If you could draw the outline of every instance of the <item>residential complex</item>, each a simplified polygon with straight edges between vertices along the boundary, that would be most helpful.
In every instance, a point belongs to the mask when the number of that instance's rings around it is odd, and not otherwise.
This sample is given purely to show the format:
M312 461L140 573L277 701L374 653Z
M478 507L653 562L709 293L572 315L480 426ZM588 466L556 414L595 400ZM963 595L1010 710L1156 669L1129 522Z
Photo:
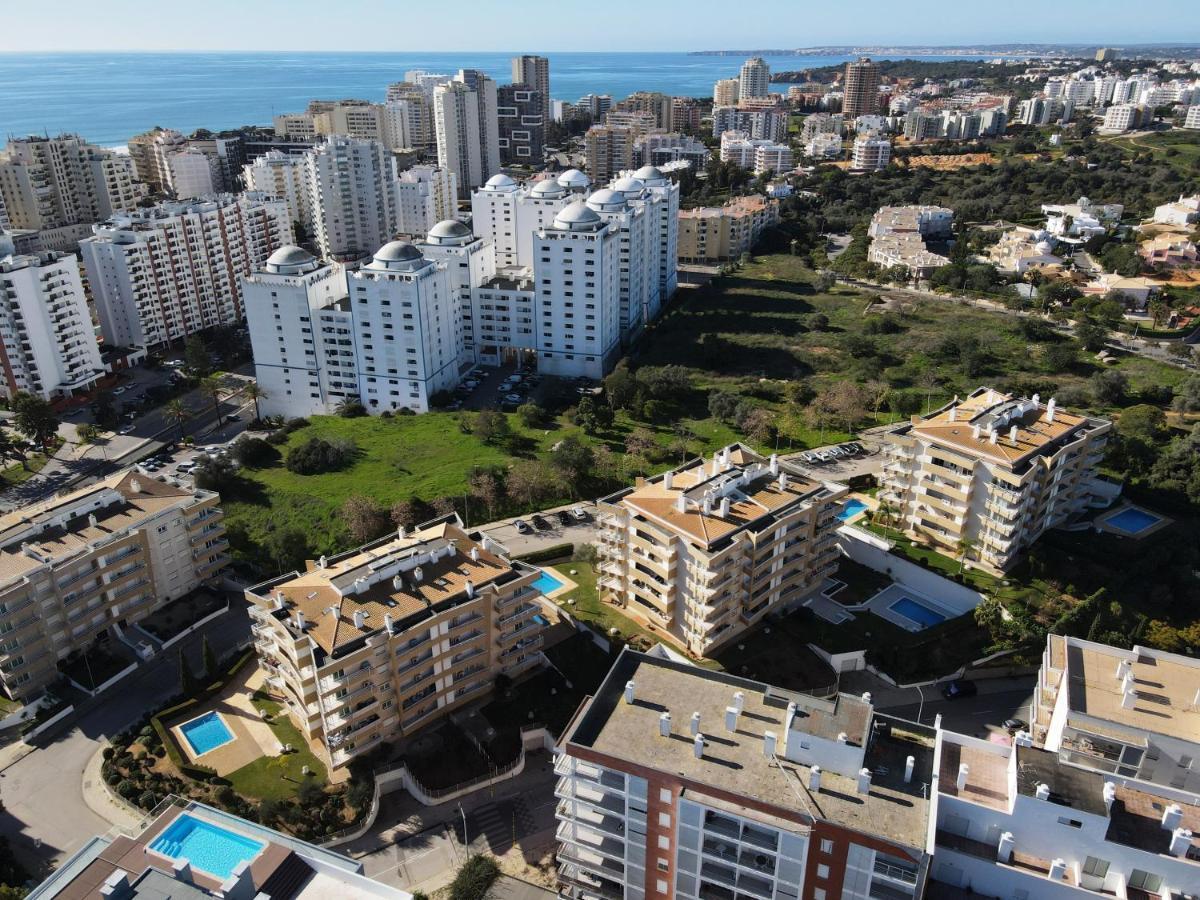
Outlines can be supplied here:
M0 684L9 698L31 699L58 676L55 664L113 629L123 629L170 601L217 577L229 560L218 495L209 491L188 489L134 472L123 472L77 490L0 516Z
M496 82L475 70L461 70L453 81L438 85L433 92L433 107L439 166L453 173L457 181L460 197L466 197L500 169L500 142Z
M952 231L953 211L947 208L928 206L908 206L904 207L881 207L872 218L868 231L871 243L868 253L868 261L886 268L901 266L907 268L911 277L917 279L927 279L934 269L949 263L949 259L926 248L928 239L948 238Z
M585 136L585 151L587 174L595 182L606 181L616 177L618 172L632 167L634 159L634 146L640 136L634 129L622 126L602 125L589 128Z
M532 55L522 55L512 58L512 86L523 86L538 93L541 104L540 114L543 125L551 120L551 103L549 61L547 57Z
M773 612L793 608L837 569L838 553L834 539L839 501L848 491L842 484L813 481L776 457L764 458L738 443L716 452L711 460L696 460L599 500L599 535L598 586L602 599L618 604L628 616L653 628L657 634L697 655L706 656Z
M968 545L975 560L994 570L1004 570L1047 529L1068 524L1089 509L1107 506L1120 488L1099 479L1099 467L1112 423L1058 409L1054 398L1043 404L1038 396L1022 399L981 387L964 399L957 398L932 414L917 418L885 435L886 461L882 470L880 499L894 507L902 530L959 554Z
M844 76L842 113L847 120L853 120L859 116L877 114L879 110L879 95L880 73L878 64L867 58L862 58L857 61L847 62Z
M736 78L718 80L714 86L713 107L736 106L740 96L740 80Z
M418 165L402 171L395 182L396 198L396 232L412 236L423 235L438 223L455 217L457 210L457 182L453 172L433 165Z
M1080 245L1095 237L1105 234L1119 223L1125 208L1120 204L1097 204L1081 196L1075 204L1043 204L1040 211L1047 216L1045 230L1057 240L1071 244Z
M851 170L861 172L879 171L887 168L891 158L891 143L889 139L877 134L872 133L858 136L853 142L851 158Z
M304 573L295 572L246 590L258 658L269 685L284 696L288 712L302 733L333 768L342 768L383 741L405 736L487 694L500 674L513 676L541 663L541 592L533 586L539 570L505 558L502 549L485 536L480 543L469 538L455 515L428 522L411 534L400 533L336 557L321 558Z
M582 706L559 739L557 762L559 894L572 900L641 900L645 898L775 898L779 900L833 900L837 898L910 898L923 896L930 871L937 777L935 730L875 713L869 697L841 694L823 700L699 667L624 650L593 697Z
M105 342L123 347L150 347L181 338L206 328L240 322L244 316L240 279L260 269L274 250L293 241L292 226L285 201L248 191L237 196L223 195L196 202L169 201L94 225L94 235L79 244Z
M308 163L306 154L288 154L278 150L272 150L256 158L242 169L242 177L246 190L262 193L283 200L286 204L288 213L294 225L302 227L306 233L313 234L315 217L310 205L314 198L309 185Z
M0 396L10 398L20 391L49 399L72 395L77 391L89 389L104 372L95 332L81 279L78 258L51 251L34 254L12 254L0 233Z
M520 85L505 85L497 89L497 112L500 161L502 165L511 166L516 165L539 167L543 159L545 122L543 115L544 104L542 92Z
M35 900L82 900L87 897L108 900L254 900L259 897L280 900L411 900L412 894L386 886L363 875L363 864L340 854L194 801L177 800L152 819L129 831L116 828L87 842L28 895ZM184 844L203 856L191 859L184 855ZM209 872L204 866L223 869L220 873Z
M769 67L761 57L754 57L746 61L741 68L739 78L738 99L742 100L749 98L765 97L769 95L770 75Z
M638 167L647 166L658 167L682 160L688 160L696 170L702 169L711 156L709 149L703 142L693 137L675 132L657 132L641 136L636 142L633 149L634 165Z
M793 151L789 145L776 143L766 140L752 140L743 132L727 131L721 134L720 157L722 161L731 162L743 168L751 169L758 175L766 172L781 173L790 172L794 167Z
M770 108L760 108L741 106L715 107L713 111L712 135L719 138L725 131L736 131L741 132L756 140L767 140L782 144L787 140L789 118L786 111Z
M742 253L751 252L765 230L780 222L779 203L776 199L753 195L733 199L719 207L697 207L679 211L678 261L689 264L711 264L738 259Z
M335 136L305 153L304 173L307 208L311 217L311 235L322 255L334 260L354 260L367 256L392 238L398 226L395 162L378 140Z

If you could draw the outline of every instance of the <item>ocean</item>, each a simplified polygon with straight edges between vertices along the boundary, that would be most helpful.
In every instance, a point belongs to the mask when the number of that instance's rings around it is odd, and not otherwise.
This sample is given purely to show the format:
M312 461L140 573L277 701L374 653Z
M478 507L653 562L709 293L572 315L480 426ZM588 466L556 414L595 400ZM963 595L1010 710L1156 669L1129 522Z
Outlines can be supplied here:
M382 100L388 83L402 80L406 70L417 69L452 74L459 68L478 68L503 84L511 81L510 53L355 53L351 52L222 53L0 53L0 135L72 132L102 146L120 146L134 135L157 125L189 132L198 128L217 130L252 124L269 125L274 114L302 110L310 98ZM687 96L710 96L715 79L737 76L742 60L731 56L694 56L679 52L597 53L549 53L552 96L573 101L588 93L609 94L618 99L640 89ZM836 56L766 57L773 72L845 63L848 57ZM927 59L965 59L960 57L923 57ZM786 91L786 85L773 85L773 90Z

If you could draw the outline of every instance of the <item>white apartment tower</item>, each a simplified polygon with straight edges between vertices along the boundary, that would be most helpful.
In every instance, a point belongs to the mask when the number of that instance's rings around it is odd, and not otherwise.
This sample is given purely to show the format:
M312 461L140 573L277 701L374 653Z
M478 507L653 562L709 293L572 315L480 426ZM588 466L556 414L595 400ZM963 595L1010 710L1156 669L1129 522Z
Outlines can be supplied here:
M219 159L196 149L189 148L171 153L165 158L171 192L178 200L191 200L211 195L219 191L222 181Z
M739 79L733 78L717 80L714 85L714 107L735 106L739 103L740 83Z
M385 104L385 122L391 131L392 147L405 146L428 150L436 147L432 105L432 88L427 90L420 85L406 81L390 84L387 89ZM397 143L403 139L409 143Z
M281 199L286 203L288 212L294 224L303 227L306 234L312 234L312 211L309 206L309 193L307 188L306 163L304 154L286 154L278 150L271 150L243 167L243 180L247 191L256 191Z
M651 233L657 235L658 252L657 257L658 291L650 290L647 321L655 320L661 308L676 292L678 281L677 261L678 249L680 194L679 185L664 175L656 166L645 166L631 173L625 173L613 184L614 188L623 192L630 201L645 204L648 208Z
M755 97L769 97L770 73L769 67L761 57L753 57L745 62L741 68L739 79L739 100Z
M357 347L361 402L372 412L408 408L418 412L429 411L431 395L454 388L458 382L458 358L460 341L460 313L446 265L425 258L417 247L405 241L394 241L382 246L367 265L346 275Z
M534 234L540 229L550 226L557 215L565 206L589 192L592 182L577 169L570 169L553 178L545 179L522 186L504 173L494 176L480 189L472 193L472 222L475 233L491 241L496 249L496 264L501 267L516 266L533 267Z
M587 206L612 228L616 230L619 238L620 316L622 338L627 341L646 326L650 305L650 282L654 282L654 294L658 293L656 260L658 256L657 235L651 231L653 217L648 214L648 205L629 202L623 192L608 188L593 192L587 199Z
M241 278L260 269L274 250L294 240L286 203L263 194L249 192L239 195L222 195L199 202L170 201L95 225L94 235L79 244L105 342L128 347L153 346L183 337L209 327L239 322L243 317Z
M521 85L540 92L542 101L542 120L544 124L551 120L551 105L549 61L545 56L523 55L512 58L512 84Z
M313 221L312 237L324 258L342 261L362 258L389 241L397 228L394 160L380 142L339 136L335 136L305 154L305 175L308 207Z
M471 70L464 70L451 82L438 85L433 94L434 117L439 165L455 174L460 197L468 197L471 190L483 184L500 169L496 87L493 80Z
M170 178L168 158L171 153L186 149L188 140L179 132L171 129L156 128L150 131L131 138L128 143L128 150L134 166L136 178L149 186L153 191L170 191Z
M476 340L472 311L472 290L481 286L496 273L495 248L492 242L477 236L464 224L456 220L444 220L433 226L418 247L424 257L444 264L448 273L451 289L456 296L461 342L458 350L461 363L475 363Z
M0 255L0 396L11 398L16 392L26 392L48 399L70 394L89 387L105 372L80 276L78 259L74 256L48 252L35 255Z
M448 169L427 165L420 165L409 168L400 174L395 185L396 194L397 232L408 235L423 235L439 222L453 218L457 209L457 184L455 174Z

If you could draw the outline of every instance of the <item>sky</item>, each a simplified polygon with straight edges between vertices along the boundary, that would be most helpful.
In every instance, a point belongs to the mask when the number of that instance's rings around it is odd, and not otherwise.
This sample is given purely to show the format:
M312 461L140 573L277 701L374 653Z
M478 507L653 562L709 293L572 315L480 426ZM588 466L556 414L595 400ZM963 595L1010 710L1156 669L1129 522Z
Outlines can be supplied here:
M452 12L446 3L419 0L162 0L132 5L91 0L55 0L49 15L44 4L2 0L0 52L30 51L301 50L316 51L618 51L791 48L824 45L936 45L1020 42L1096 43L1115 46L1151 42L1200 41L1200 20L1196 0L1154 0L1152 15L1132 14L1128 0L979 0L759 0L744 7L750 15L738 16L739 6L726 0L547 0L458 0Z

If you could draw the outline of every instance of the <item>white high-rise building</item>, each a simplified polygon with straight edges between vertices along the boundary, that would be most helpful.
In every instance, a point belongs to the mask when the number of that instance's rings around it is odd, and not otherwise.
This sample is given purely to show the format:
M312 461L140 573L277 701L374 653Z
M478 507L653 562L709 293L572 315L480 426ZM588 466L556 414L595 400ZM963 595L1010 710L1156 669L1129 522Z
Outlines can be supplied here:
M540 229L551 225L558 212L574 200L587 195L591 186L590 180L579 170L571 169L553 178L522 186L505 174L493 176L484 186L472 194L472 224L476 233L492 242L495 247L497 267L517 266L533 267L534 234Z
M769 67L761 57L753 57L745 62L741 68L739 79L739 100L754 97L765 97L769 95L770 75Z
M454 218L457 206L457 185L454 173L441 167L426 165L419 165L406 170L399 175L396 184L397 231L402 234L423 235L439 222Z
M136 178L155 191L165 192L170 190L170 177L168 159L170 154L187 148L187 139L179 132L172 129L155 128L150 131L135 136L128 141L128 149L135 171Z
M395 162L381 142L339 136L335 136L305 154L305 176L308 207L312 218L312 237L324 258L341 261L362 258L389 241L397 230Z
M178 200L189 200L212 195L218 191L222 182L218 159L199 150L189 148L169 154L166 160L170 191Z
M855 171L878 171L886 168L890 162L891 152L891 141L885 137L874 134L859 136L854 142L852 153L851 169Z
M731 162L743 168L752 169L757 175L769 171L779 173L789 172L794 166L793 152L790 146L767 140L752 140L745 133L734 131L726 131L721 136L720 157L722 161Z
M508 175L498 174L488 179L486 184L471 193L472 223L474 232L490 241L494 247L497 266L505 267L520 265L517 246L516 205L522 190L521 186Z
M1190 130L1200 130L1200 105L1196 105L1190 107L1187 111L1184 123L1183 128Z
M81 279L78 260L75 256L50 252L33 255L5 255L5 248L0 247L0 396L11 398L16 392L27 392L49 399L90 387L105 372Z
M471 364L477 360L474 321L472 310L472 290L480 287L496 273L495 248L492 242L476 235L464 224L456 220L444 220L433 226L418 247L424 257L445 264L449 276L451 289L455 294L458 308L461 343L458 349L460 362Z
M448 74L432 73L422 70L409 70L405 72L404 81L418 87L431 97L438 86L452 81L452 76Z
M170 201L95 225L94 235L79 244L105 342L116 346L147 347L178 339L208 327L239 322L243 317L241 278L261 269L274 250L293 241L293 230L285 201L251 191L237 196L223 195L196 202Z
M612 184L614 188L624 193L629 202L646 204L650 222L649 227L657 246L657 257L652 263L657 272L658 290L650 289L646 321L653 321L658 315L662 306L674 295L678 282L677 262L679 227L680 189L678 184L665 176L656 166L644 166L631 173L626 172Z
M290 216L294 224L303 227L306 234L312 233L312 214L309 204L306 176L306 163L304 154L286 154L278 150L271 150L243 167L243 180L247 191L261 192L285 201Z
M649 317L651 282L657 281L657 268L654 264L658 255L657 235L652 232L653 217L649 212L649 204L628 201L624 192L607 187L592 193L587 200L587 206L619 234L619 281L620 317L622 336L626 340L640 332L645 326ZM654 283L654 294L659 293Z
M378 250L369 264L347 275L357 352L361 402L372 412L408 408L421 413L429 409L432 395L455 388L459 377L460 313L446 265L424 258L416 245L394 240Z
M440 84L435 88L433 97L434 117L439 165L453 172L456 177L460 196L468 197L473 189L482 185L500 169L498 111L495 81L473 70L461 70L452 82Z

